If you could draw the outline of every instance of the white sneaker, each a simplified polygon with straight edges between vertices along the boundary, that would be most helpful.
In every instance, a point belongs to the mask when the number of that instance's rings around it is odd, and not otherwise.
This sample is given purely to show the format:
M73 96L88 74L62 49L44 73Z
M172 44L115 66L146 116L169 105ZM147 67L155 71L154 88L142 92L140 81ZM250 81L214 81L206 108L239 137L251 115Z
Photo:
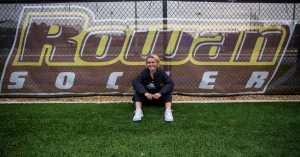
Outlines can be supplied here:
M172 111L171 109L166 109L165 112L164 116L165 120L165 121L170 122L174 121L173 120Z
M137 109L139 110L135 110L135 114L133 118L133 121L141 121L142 117L143 117L143 113L141 109Z

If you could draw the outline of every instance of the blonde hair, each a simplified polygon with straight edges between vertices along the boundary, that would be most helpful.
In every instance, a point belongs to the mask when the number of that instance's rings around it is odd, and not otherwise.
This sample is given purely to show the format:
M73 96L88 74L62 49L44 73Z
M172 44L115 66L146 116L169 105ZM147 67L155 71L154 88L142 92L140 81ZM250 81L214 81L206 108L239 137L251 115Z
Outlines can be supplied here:
M148 56L147 56L145 60L146 64L147 67L147 62L148 58L153 58L157 63L159 68L160 64L160 59L156 54L152 54Z

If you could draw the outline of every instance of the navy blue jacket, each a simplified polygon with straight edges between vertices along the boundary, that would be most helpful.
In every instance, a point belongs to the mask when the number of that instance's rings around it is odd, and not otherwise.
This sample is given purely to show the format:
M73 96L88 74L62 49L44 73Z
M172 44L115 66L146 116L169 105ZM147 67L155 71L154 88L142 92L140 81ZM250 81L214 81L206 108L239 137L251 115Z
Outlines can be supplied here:
M166 74L166 72L158 68L156 72L154 74L154 79L151 78L149 69L145 68L140 74L137 78L132 81L133 89L139 94L143 94L147 92L152 94L156 93L160 93L162 96L171 93L174 87L174 83L170 77Z

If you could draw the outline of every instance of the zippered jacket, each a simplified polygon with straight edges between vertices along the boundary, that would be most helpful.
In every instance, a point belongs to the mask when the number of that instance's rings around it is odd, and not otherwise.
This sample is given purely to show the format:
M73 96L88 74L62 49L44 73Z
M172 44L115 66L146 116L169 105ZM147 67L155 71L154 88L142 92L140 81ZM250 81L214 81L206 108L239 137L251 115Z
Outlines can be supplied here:
M152 94L156 93L160 93L163 96L171 93L175 85L171 78L166 74L167 73L159 68L158 68L154 74L154 78L152 79L150 75L150 70L146 68L140 73L140 74L137 78L132 81L133 88L138 94L142 94L142 95L147 92Z

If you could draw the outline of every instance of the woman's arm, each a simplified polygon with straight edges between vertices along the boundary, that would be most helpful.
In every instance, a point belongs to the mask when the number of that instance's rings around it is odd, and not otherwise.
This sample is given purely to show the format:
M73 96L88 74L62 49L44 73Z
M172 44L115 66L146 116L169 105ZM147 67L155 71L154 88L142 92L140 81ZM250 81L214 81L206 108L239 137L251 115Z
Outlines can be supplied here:
M147 92L143 84L142 83L145 77L144 72L145 71L141 72L139 76L135 79L132 81L132 85L134 90L139 94L143 94Z
M163 71L163 75L162 79L163 79L162 81L164 85L161 90L160 93L162 95L168 94L171 93L175 85L171 78L172 77L170 77L164 72Z

